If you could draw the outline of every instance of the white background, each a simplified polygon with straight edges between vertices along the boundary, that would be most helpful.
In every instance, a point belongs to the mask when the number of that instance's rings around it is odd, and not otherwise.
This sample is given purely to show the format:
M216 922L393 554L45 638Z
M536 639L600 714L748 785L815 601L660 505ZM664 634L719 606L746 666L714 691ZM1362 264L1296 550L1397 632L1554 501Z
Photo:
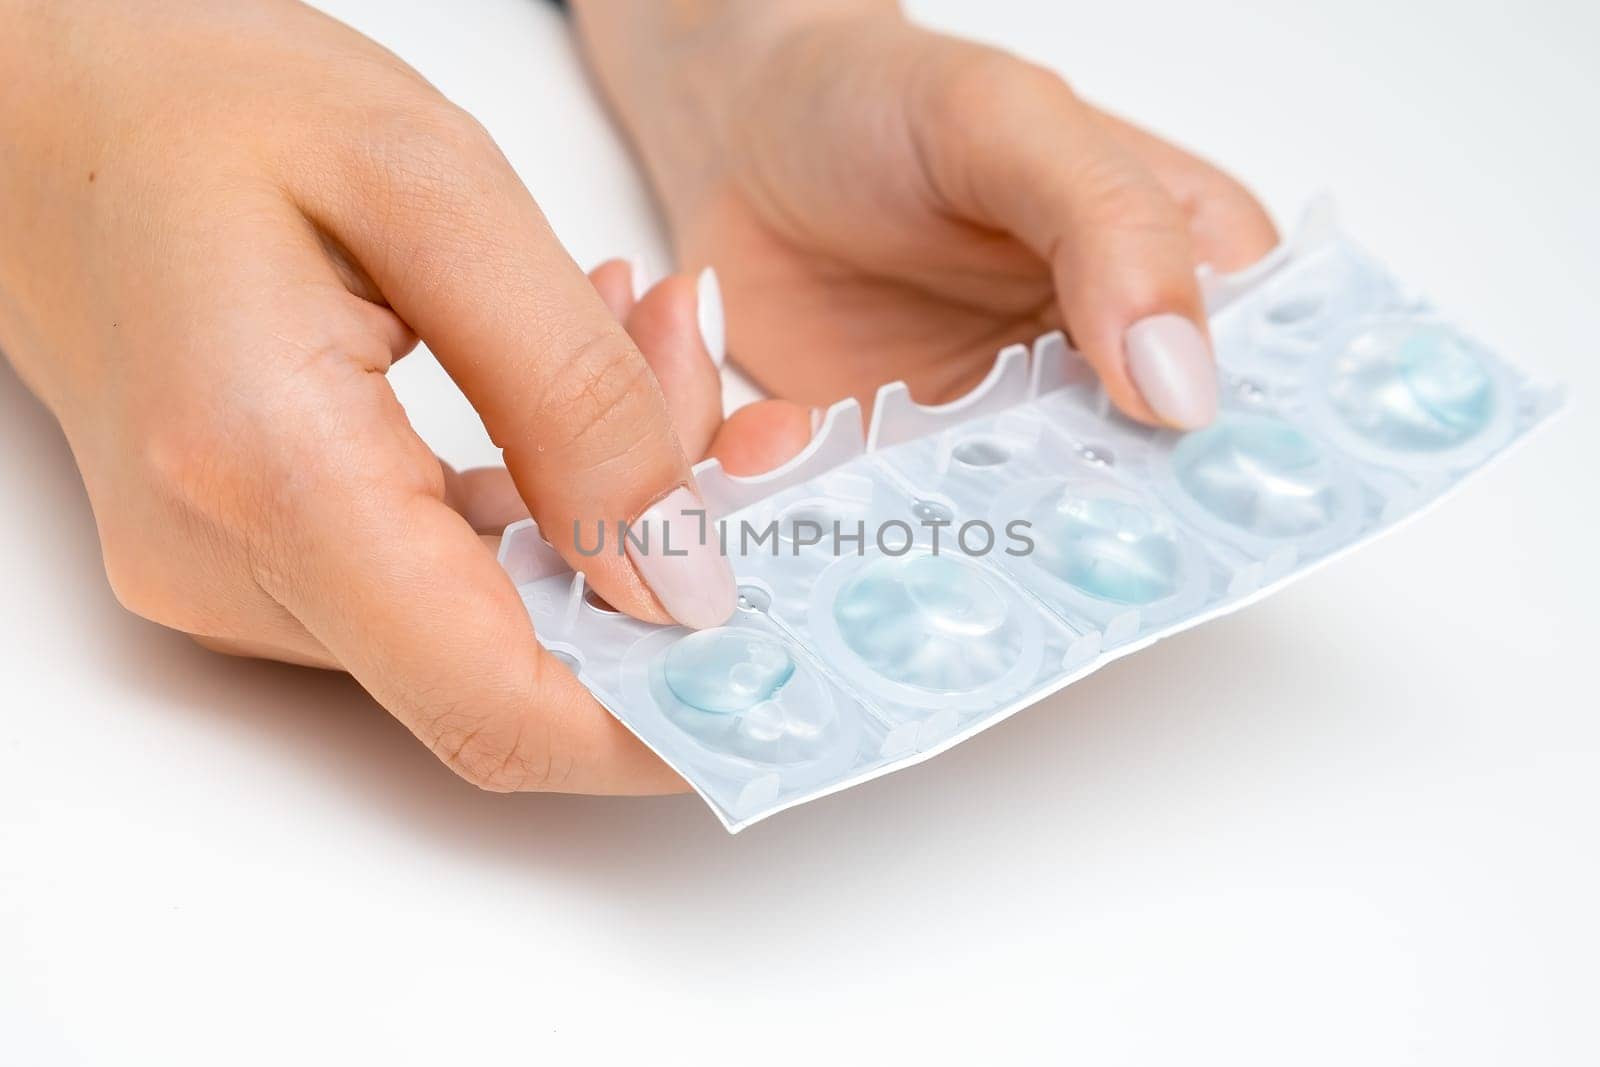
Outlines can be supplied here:
M639 801L480 794L452 777L345 679L221 659L121 612L103 581L92 520L61 437L3 364L0 370L0 932L0 1063L238 1063L634 1061L853 1062L870 1056L1006 1062L1034 1053L1086 1064L1592 1064L1599 1061L1600 703L1596 698L1597 287L1597 9L1593 3L1110 3L926 2L913 7L927 21L1016 47L1067 72L1081 92L1226 162L1286 223L1313 191L1334 190L1354 233L1499 349L1571 385L1576 403L1561 421L1436 513L1265 603L1130 657L939 759L728 837L694 797ZM584 85L558 17L533 0L437 3L342 0L324 5L409 59L498 135L581 262L638 251L664 267L665 247L640 181ZM491 460L482 432L422 355L395 372L424 432L454 461Z

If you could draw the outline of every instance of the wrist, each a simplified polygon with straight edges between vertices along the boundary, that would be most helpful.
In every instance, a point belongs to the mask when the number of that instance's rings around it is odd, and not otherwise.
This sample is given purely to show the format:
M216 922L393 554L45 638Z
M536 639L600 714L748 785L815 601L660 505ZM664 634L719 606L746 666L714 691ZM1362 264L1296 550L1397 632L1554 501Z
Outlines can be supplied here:
M580 39L600 88L639 155L670 222L691 216L717 188L735 131L737 106L748 100L756 78L771 65L774 54L803 38L841 30L856 21L902 21L896 0L684 0L670 5L654 0L573 0Z

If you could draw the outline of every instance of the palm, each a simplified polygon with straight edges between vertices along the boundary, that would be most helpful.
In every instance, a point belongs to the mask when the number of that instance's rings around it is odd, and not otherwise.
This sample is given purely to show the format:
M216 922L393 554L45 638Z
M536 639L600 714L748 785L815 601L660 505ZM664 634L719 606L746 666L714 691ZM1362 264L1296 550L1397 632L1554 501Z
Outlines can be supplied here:
M909 382L918 400L934 403L960 394L982 377L999 347L1037 335L1055 320L1050 282L1045 266L1012 242L934 219L906 221L889 242L881 232L840 240L850 227L786 232L752 199L735 195L720 207L713 222L684 242L687 255L721 267L726 291L731 357L772 395L809 404L825 404L850 395L866 404L881 384L899 379Z

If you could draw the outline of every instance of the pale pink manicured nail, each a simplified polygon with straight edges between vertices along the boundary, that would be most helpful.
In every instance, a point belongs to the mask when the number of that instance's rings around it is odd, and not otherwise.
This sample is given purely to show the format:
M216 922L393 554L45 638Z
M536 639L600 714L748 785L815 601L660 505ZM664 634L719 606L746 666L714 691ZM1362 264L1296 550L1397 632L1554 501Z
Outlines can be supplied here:
M721 554L717 525L692 489L679 486L630 522L627 552L636 569L668 613L682 625L697 629L719 626L734 612L737 594L734 576L728 560Z
M1125 349L1130 377L1154 413L1166 423L1180 429L1195 429L1209 424L1215 416L1217 408L1217 380L1215 366L1208 343L1200 329L1189 319L1177 314L1165 313L1150 316L1138 321L1125 332Z
M720 368L725 360L725 326L722 294L715 270L707 266L699 275L697 281L697 315L699 328L703 342L714 364Z

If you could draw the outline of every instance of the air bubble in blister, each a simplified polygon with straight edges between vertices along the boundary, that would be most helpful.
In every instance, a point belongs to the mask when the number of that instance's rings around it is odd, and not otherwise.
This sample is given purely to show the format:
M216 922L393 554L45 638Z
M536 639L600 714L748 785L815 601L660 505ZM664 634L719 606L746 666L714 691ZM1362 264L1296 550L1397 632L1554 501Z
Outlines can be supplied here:
M1077 446L1078 457L1090 465L1099 466L1111 466L1114 462L1114 455L1108 447L1084 443Z
M1324 298L1318 293L1303 293L1283 298L1269 306L1265 313L1266 320L1274 326L1283 327L1298 327L1315 316L1324 308Z
M1332 364L1326 385L1332 408L1346 424L1377 444L1396 450L1435 451L1456 447L1483 431L1493 416L1494 382L1485 364L1453 334L1438 325L1401 322L1377 326L1358 336Z
M1009 600L995 580L969 561L954 556L919 553L900 558L880 558L867 565L840 590L832 612L843 643L877 673L894 681L931 691L966 692L992 683L1006 675L1019 656Z
M1002 465L1010 459L1010 450L1003 444L994 440L980 437L966 440L957 445L952 452L953 457L959 462L971 467L985 467Z
M1243 401L1253 404L1259 403L1265 396L1265 391L1260 384L1251 379L1245 378L1235 378L1232 382L1234 392Z
M809 500L793 505L784 511L779 520L779 535L786 543L822 543L822 539L831 538L835 530L845 531L853 528L862 518L865 512L847 502Z
M768 591L758 586L750 585L743 585L738 588L737 604L738 610L754 613L765 613L771 608L772 597Z
M1207 429L1187 435L1174 448L1170 462L1181 488L1207 511L1227 523L1261 537L1284 538L1313 534L1333 522L1341 505L1333 463L1319 444L1295 427L1274 416L1234 413L1225 415Z
M1030 521L1035 545L1032 562L1090 596L1120 604L1143 605L1171 597L1179 587L1182 555L1173 524L1138 503L1112 497L1087 495L1066 488L1037 501L1024 516Z

